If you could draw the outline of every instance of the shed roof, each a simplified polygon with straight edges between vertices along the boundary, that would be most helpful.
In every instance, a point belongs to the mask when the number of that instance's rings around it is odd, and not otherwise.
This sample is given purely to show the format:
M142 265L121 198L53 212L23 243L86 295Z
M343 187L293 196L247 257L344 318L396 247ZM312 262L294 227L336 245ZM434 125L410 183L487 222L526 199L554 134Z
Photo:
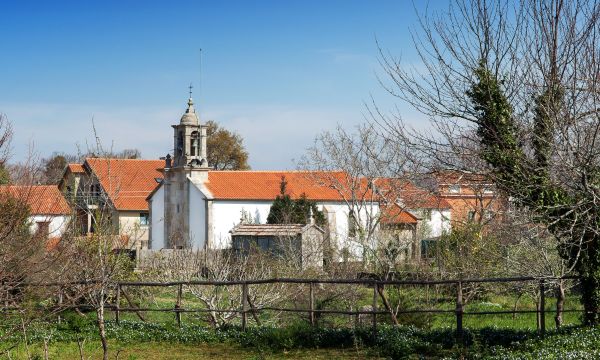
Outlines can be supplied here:
M292 236L301 234L313 227L322 232L324 231L316 225L312 224L243 224L239 224L233 228L230 232L232 236Z

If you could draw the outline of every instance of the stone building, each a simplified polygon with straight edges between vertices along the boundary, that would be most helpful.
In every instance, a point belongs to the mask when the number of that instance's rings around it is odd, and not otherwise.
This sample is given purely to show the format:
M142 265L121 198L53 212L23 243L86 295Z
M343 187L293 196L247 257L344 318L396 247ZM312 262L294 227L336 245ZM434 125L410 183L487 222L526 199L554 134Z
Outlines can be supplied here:
M307 224L248 224L242 223L237 225L231 230L232 246L233 250L240 255L245 256L252 253L253 249L269 253L274 257L286 261L295 262L300 269L315 268L322 268L324 263L325 231L312 221Z

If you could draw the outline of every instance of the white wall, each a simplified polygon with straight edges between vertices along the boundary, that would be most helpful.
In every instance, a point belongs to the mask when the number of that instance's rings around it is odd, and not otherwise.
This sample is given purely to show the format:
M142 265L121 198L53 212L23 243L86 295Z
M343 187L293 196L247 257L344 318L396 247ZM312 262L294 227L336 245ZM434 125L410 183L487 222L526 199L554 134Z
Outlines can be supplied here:
M161 186L153 195L151 199L150 206L150 213L151 235L148 248L150 249L159 250L165 247L164 230L164 186Z
M189 236L192 248L197 250L204 247L206 235L206 223L207 219L206 214L206 199L204 195L191 181L188 187L190 187L189 198Z
M212 200L212 208L209 224L212 235L210 242L211 246L216 249L222 249L231 247L230 230L239 223L243 212L249 214L254 223L265 224L273 201L255 200ZM332 235L331 244L338 249L348 248L355 257L362 258L362 246L348 237L348 219L349 209L343 202L318 202L319 210L327 209L330 223L335 225L330 230ZM207 232L206 196L191 182L189 199L190 209L189 230L193 248L198 249L203 249ZM164 248L165 244L164 233L164 190L162 186L152 197L151 206L151 216L152 236L150 248L156 250ZM360 214L364 224L366 217L366 208ZM376 213L380 210L375 204L372 210Z
M30 232L35 233L38 228L38 222L49 222L49 238L60 237L64 234L67 228L71 216L63 215L34 215L29 217L30 227Z
M336 225L329 229L331 238L330 239L331 246L335 247L338 250L345 249L356 260L361 260L363 256L363 244L349 237L349 216L350 210L347 204L340 202L319 202L318 205L319 210L324 211L326 208L329 223ZM377 218L379 211L379 205L375 203L370 205L364 204L359 214L359 218L365 229L368 217ZM369 244L373 247L377 244ZM342 260L340 257L338 260Z
M242 211L249 213L255 223L265 224L273 201L256 201L214 200L212 207L212 227L213 239L211 239L211 243L214 248L222 249L231 247L231 237L229 231L240 222Z
M139 248L146 247L149 237L149 225L141 225L139 216L147 211L118 211L119 230L119 234L124 235L129 237L129 242L128 246L135 249Z
M429 220L423 217L426 210L420 209L418 210L410 210L414 213L420 218L421 218L419 227L423 230L418 232L419 240L438 237L451 230L451 226L450 222L451 218L451 211L447 209L444 210L440 209L431 209L431 217Z

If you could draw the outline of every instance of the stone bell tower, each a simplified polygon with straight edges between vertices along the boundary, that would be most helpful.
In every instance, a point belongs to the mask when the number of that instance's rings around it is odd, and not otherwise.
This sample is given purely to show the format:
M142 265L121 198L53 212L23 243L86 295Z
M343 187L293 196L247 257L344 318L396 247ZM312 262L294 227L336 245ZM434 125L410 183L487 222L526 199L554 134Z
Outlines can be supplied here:
M205 239L192 239L190 235L190 193L193 183L202 183L207 180L209 168L207 158L207 125L202 125L196 113L190 91L187 108L177 125L172 125L174 132L174 156L167 155L165 161L164 178L163 182L164 190L164 236L166 248L186 248L201 242Z

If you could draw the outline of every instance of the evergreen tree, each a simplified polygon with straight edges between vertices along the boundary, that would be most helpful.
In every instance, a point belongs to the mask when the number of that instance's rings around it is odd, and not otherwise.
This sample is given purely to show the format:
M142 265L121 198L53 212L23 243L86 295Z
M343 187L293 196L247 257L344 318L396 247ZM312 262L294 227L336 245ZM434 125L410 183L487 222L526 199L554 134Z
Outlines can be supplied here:
M325 224L326 220L322 211L318 210L316 202L308 199L304 193L297 199L293 200L287 192L287 181L285 180L285 176L282 176L280 187L280 194L277 196L272 205L267 220L267 224L306 224L310 221L311 211L316 223L316 224L321 226Z

